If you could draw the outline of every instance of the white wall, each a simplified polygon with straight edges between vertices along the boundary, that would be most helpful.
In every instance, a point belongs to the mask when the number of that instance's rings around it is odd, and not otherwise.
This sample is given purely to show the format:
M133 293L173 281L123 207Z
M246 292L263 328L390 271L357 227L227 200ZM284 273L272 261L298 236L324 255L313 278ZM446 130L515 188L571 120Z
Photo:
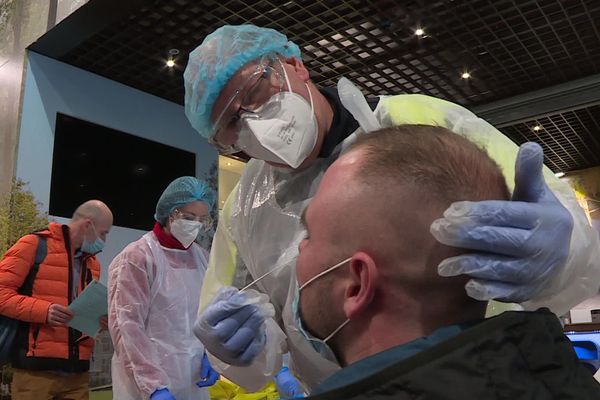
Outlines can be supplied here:
M17 177L29 183L28 187L47 212L49 203L55 121L57 112L175 147L196 153L196 175L202 178L217 159L217 154L198 133L192 129L184 114L182 106L43 56L29 52L24 92L17 160ZM141 236L143 231L115 226L109 235L106 248L99 256L103 269L102 279L106 280L106 268L112 259L125 245ZM53 216L49 217L58 221L65 221Z

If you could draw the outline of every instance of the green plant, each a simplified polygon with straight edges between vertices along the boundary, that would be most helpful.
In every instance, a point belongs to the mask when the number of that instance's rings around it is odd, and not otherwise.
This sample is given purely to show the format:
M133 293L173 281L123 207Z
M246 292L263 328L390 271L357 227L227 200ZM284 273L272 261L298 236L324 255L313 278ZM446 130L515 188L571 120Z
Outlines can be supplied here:
M0 199L0 255L2 255L21 237L29 233L42 229L48 225L48 220L47 213L40 211L41 203L35 200L34 196L30 191L26 189L26 183L19 179L15 179L12 183L10 192L3 195ZM7 389L12 379L12 371L9 365L4 365L1 370L0 386L0 398L10 398L8 393L4 393Z
M30 191L26 189L26 183L19 179L13 180L10 193L6 194L0 198L0 254L4 254L19 238L29 233L42 229L48 225L48 215L40 210L41 203L35 200L34 196Z

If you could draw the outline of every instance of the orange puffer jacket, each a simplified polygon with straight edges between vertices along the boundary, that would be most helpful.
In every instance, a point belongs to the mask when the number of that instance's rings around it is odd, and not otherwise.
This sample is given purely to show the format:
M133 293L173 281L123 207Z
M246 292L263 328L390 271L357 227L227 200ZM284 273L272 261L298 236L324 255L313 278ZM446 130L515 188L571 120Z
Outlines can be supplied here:
M70 372L83 372L89 370L89 361L94 342L91 338L82 337L81 332L64 326L54 327L46 324L49 306L54 303L67 306L75 296L71 296L74 252L70 245L69 227L52 222L47 230L23 237L9 249L0 262L0 314L22 321L19 327L11 362L14 367L33 370L54 370ZM31 296L18 294L34 263L38 242L38 236L44 236L47 244L47 255L40 265L32 287ZM77 291L77 295L94 279L99 279L100 266L94 255L82 254L81 259L81 272Z

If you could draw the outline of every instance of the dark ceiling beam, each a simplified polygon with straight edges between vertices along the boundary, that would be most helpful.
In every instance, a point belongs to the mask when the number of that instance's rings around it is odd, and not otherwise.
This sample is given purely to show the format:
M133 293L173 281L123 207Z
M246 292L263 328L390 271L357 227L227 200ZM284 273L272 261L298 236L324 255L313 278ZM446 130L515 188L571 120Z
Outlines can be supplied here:
M479 106L471 107L472 112L499 128L524 122L562 112L571 111L595 105L600 103L600 73L583 78L516 96L493 102Z
M138 11L144 5L150 5L154 2L151 0L91 0L76 11L77 12L70 15L28 47L28 49L55 59L60 59L70 51L109 25L115 22L124 20L129 15Z

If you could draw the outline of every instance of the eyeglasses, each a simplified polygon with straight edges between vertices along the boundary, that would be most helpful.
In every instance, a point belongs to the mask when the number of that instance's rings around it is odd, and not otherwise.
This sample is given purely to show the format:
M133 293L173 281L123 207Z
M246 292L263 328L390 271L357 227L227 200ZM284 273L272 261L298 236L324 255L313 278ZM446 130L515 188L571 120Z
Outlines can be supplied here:
M282 72L273 66L274 62L274 58L266 56L261 59L256 68L239 88L233 94L217 118L214 125L214 132L208 140L210 144L216 147L221 154L232 154L242 150L234 144L225 144L221 141L227 137L230 143L233 136L237 142L237 135L240 131L240 121L243 114L252 113L262 106L272 95L283 90L285 83L285 79Z
M203 229L208 232L212 227L213 221L210 215L200 216L195 215L190 213L184 212L176 208L173 212L177 217L177 219L184 219L190 221L194 221L202 223Z

